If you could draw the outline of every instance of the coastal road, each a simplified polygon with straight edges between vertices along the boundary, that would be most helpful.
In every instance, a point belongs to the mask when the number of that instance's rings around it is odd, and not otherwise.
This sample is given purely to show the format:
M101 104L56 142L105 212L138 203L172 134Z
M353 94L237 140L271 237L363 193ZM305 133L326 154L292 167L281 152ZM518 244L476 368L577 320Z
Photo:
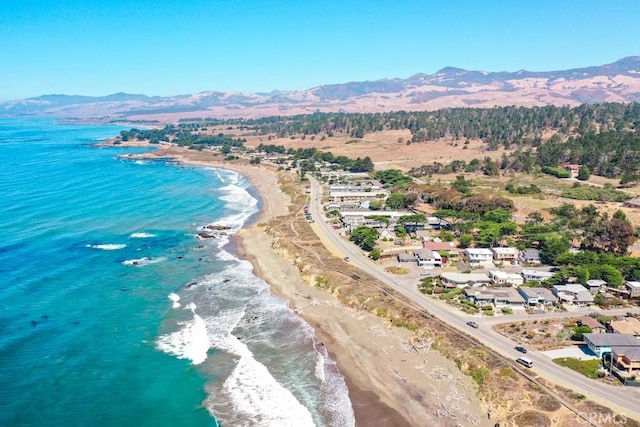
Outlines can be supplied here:
M402 279L388 273L369 261L365 253L353 244L343 239L327 223L322 211L321 201L322 197L322 188L316 180L310 177L311 187L310 210L315 220L315 229L322 241L328 241L334 248L333 252L338 252L339 256L351 258L350 263L390 286L428 312L449 325L474 337L483 344L508 359L514 360L521 355L514 348L517 344L506 337L494 331L491 326L498 322L494 319L484 318L467 315L440 301L427 297L418 291L415 279ZM529 352L526 356L535 363L531 371L548 381L580 393L620 414L640 419L640 390L636 388L615 386L588 379L577 373L554 363L546 356L536 352ZM480 325L475 330L465 323L471 319ZM579 313L569 313L567 317L580 316ZM506 322L512 321L510 316L501 321Z

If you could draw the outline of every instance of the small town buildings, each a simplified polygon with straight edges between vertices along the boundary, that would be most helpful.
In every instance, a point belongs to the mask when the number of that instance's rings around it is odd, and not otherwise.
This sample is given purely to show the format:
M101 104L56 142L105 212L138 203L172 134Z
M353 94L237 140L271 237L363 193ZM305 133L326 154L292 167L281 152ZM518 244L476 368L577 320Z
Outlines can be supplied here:
M602 355L611 353L613 347L624 347L640 349L640 340L632 335L624 334L600 333L585 333L583 336L584 341L592 352L599 357L602 357Z
M472 287L490 284L491 280L489 278L486 274L478 273L468 273L470 274L463 273L447 272L443 272L440 276L442 282L445 286L465 288L463 287Z
M524 279L520 274L510 273L498 270L489 270L489 276L494 284L499 285L504 285L519 286L524 283Z
M640 337L640 320L634 317L626 317L620 320L612 320L609 324L609 328L612 333L634 335L632 336Z
M640 372L640 348L632 347L613 347L611 354L613 365L619 370L630 376Z
M579 326L585 326L589 327L592 331L592 333L606 333L606 327L599 322L595 318L588 316L582 316L578 321Z
M519 262L524 265L529 264L541 264L540 254L540 250L532 248L527 248L520 252L519 257Z
M593 295L583 286L579 284L567 284L565 285L555 285L552 290L553 294L557 296L561 302L571 303L580 306L591 305L594 301Z
M466 248L464 253L468 260L469 264L487 264L492 263L493 256L493 252L489 249L485 248Z
M390 222L394 222L402 216L406 215L406 212L394 211L381 211L359 210L345 210L340 212L340 217L345 227L354 228L361 226L367 226L377 228L383 228L388 227L386 223L373 217L388 217Z
M593 294L598 293L599 290L603 287L607 285L607 282L603 280L599 279L591 279L586 282L585 287Z
M531 287L521 286L517 289L524 299L527 305L532 306L550 305L558 303L558 299L549 289L541 287Z
M480 288L469 288L464 290L465 297L475 303L482 306L490 304L498 308L502 307L523 308L525 301L515 288L488 288L482 287Z
M626 281L625 283L625 287L629 293L629 297L632 298L640 298L640 282L636 281Z
M442 267L443 261L441 255L437 252L426 249L423 248L414 252L414 254L417 258L417 263L419 267L425 268L429 268Z
M515 264L518 260L519 255L519 251L515 248L509 247L495 247L490 250L493 252L493 258L494 262L499 263L506 263Z
M524 269L520 272L525 281L535 281L542 282L552 277L553 277L554 273L548 271L544 271L528 269Z
M359 202L366 199L384 198L388 195L388 191L381 188L362 186L363 187L355 186L335 186L329 188L329 201L333 203L350 202Z

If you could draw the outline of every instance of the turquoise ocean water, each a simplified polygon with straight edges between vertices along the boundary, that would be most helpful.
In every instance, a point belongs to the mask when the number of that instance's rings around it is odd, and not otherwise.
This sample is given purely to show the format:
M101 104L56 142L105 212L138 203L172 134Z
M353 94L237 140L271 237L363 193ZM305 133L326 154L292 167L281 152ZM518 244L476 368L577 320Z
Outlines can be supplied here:
M255 215L260 205L245 179L234 172L176 165L165 161L139 161L120 159L120 155L145 151L140 148L98 148L95 142L116 135L121 128L110 126L66 125L39 119L0 119L0 403L0 426L346 426L355 424L345 382L323 347L314 339L312 330L292 313L285 301L270 295L267 284L253 275L251 266L227 249L228 236L200 241L196 236L201 226L220 223L238 229Z

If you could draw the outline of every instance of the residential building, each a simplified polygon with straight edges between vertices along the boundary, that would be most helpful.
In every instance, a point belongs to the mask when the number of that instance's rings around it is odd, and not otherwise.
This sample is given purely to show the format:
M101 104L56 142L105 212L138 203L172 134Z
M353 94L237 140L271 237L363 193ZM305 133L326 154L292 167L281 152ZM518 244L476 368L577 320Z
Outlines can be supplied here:
M406 262L410 262L415 263L419 260L418 259L415 254L401 253L397 255L397 259L399 263Z
M520 286L518 289L519 293L521 294L528 306L548 305L557 303L558 299L549 289L541 287L532 287Z
M359 202L366 199L385 198L389 193L383 189L376 189L369 187L330 187L329 194L329 201L334 203L347 202Z
M613 347L611 352L612 362L615 367L629 375L640 372L640 348L634 347Z
M592 352L594 352L598 357L602 357L603 354L611 353L613 347L624 347L640 349L640 340L632 335L624 334L600 333L585 333L583 336L584 341Z
M585 283L585 287L593 294L597 293L601 288L607 285L607 282L603 280L599 279L590 279Z
M620 320L613 320L609 323L609 327L612 333L634 335L632 336L640 337L640 320L634 317L626 317Z
M441 255L437 252L426 249L421 249L414 252L414 254L417 258L417 263L419 267L426 268L442 267L442 259Z
M442 283L446 286L457 287L461 288L471 286L471 287L483 285L487 285L491 282L489 278L486 274L478 273L471 273L467 274L465 273L443 272L440 276Z
M592 304L594 301L593 295L583 286L579 284L568 284L564 285L555 285L552 290L553 294L557 296L561 302L571 303L576 305L583 306Z
M584 316L577 321L580 326L585 326L589 327L592 331L592 333L606 333L606 327L594 318L589 316Z
M572 178L574 178L578 176L581 165L577 164L565 164L563 167L564 169L570 173Z
M626 280L625 285L626 288L629 293L629 297L632 298L640 298L640 282L636 281L627 281Z
M493 252L493 258L494 262L499 263L506 263L515 264L517 261L519 256L519 252L516 248L508 247L495 247L490 250Z
M469 288L464 291L466 298L481 306L484 305L491 304L497 308L504 307L521 308L524 306L525 302L524 298L514 288L489 288L481 287L479 288Z
M554 273L549 271L545 271L528 269L524 269L520 272L525 281L531 281L536 280L534 281L542 282L552 277L553 277Z
M395 222L400 217L407 214L406 212L394 211L382 211L360 210L346 210L340 212L341 220L346 227L351 228L355 228L361 226L367 226L377 228L388 227L385 222L374 219L372 218L376 216L381 216L388 217L391 222Z
M472 264L488 264L492 263L493 256L493 252L489 249L483 248L466 248L464 253L468 260Z
M540 250L531 248L527 248L520 252L519 257L519 262L524 265L525 264L541 264L540 254Z
M508 273L503 271L497 270L489 270L489 276L494 284L499 285L510 285L516 287L522 285L524 281L523 277L519 274L513 273Z

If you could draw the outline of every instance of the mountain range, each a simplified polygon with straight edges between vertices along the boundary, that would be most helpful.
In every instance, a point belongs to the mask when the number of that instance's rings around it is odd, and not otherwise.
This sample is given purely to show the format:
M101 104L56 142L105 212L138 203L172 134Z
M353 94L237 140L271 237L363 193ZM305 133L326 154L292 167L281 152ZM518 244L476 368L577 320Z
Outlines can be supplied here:
M323 85L307 90L248 94L224 91L209 91L196 94L165 97L121 93L100 97L60 95L47 95L21 100L0 103L0 116L30 115L82 120L111 121L155 120L163 122L172 122L187 118L214 118L257 117L311 113L318 111L348 112L421 111L457 107L489 107L510 105L523 106L566 105L573 106L585 103L620 102L640 102L640 56L632 56L605 65L559 71L532 72L524 70L513 72L472 71L451 67L444 68L433 74L417 74L405 79L397 78Z

